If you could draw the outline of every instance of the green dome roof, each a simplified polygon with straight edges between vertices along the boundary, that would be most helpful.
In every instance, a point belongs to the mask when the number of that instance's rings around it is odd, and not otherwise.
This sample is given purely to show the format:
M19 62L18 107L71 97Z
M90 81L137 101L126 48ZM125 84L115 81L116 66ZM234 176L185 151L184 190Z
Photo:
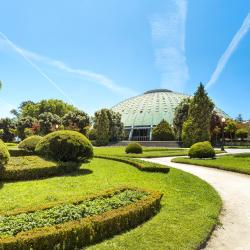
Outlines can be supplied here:
M124 126L153 126L158 124L163 118L171 124L173 123L174 113L176 108L181 101L185 98L190 97L190 96L165 89L156 89L154 90L148 91L141 95L123 101L116 105L112 109L113 111L118 112L122 115L122 121L124 124ZM221 116L228 117L221 109L215 108L215 109Z

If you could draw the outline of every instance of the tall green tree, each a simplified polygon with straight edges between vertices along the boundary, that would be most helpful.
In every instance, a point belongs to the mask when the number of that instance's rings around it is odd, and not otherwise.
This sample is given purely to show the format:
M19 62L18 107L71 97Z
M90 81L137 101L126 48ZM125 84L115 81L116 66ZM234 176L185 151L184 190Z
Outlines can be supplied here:
M7 118L4 118L0 119L0 125L1 135L1 139L6 142L10 142L14 140L16 133L16 125L14 119Z
M186 146L190 146L197 142L208 141L210 141L210 125L213 109L214 111L214 105L212 101L208 96L205 90L205 86L201 83L198 88L190 104L189 112L187 121L183 124L182 139L183 141Z
M109 121L107 113L103 108L96 117L95 125L96 133L96 144L99 146L104 146L108 144L109 142Z
M173 125L174 132L176 136L176 138L180 141L181 141L183 125L186 120L187 120L188 116L189 109L191 100L191 98L186 98L182 100L176 108L174 116Z
M49 133L58 129L58 128L61 124L61 119L58 115L50 113L51 112L44 112L39 115L38 120L40 127L40 133L41 135L45 135Z
M233 120L227 120L226 122L225 131L229 136L231 140L232 143L234 136L235 138L235 134L237 130L237 123Z

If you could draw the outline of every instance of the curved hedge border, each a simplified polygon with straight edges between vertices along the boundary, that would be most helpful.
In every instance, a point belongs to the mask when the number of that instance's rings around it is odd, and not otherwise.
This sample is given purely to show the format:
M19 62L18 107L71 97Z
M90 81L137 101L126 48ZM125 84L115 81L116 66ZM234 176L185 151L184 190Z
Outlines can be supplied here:
M12 181L23 180L33 180L51 177L56 176L75 171L79 168L79 163L75 163L71 162L73 163L68 163L61 166L55 164L54 166L48 167L28 168L24 169L20 168L12 169L6 169L2 170L0 176L0 180Z
M14 237L8 237L0 238L0 250L21 249L45 250L58 249L78 249L98 242L127 230L134 228L154 216L160 210L160 202L162 195L158 192L134 188L134 190L139 190L148 192L148 197L138 201L133 204L106 212L102 214L84 218L77 221L72 221L57 225L41 228L19 233ZM114 192L127 190L132 188L125 187L117 189L110 190L98 195L89 197L86 199L94 199L98 197L104 197L112 195ZM44 206L29 210L17 210L7 214L11 214L13 215L25 212L30 212L38 210L50 208L60 203L55 203L49 206ZM79 199L73 202L75 204L84 201Z
M95 158L99 158L103 159L112 160L124 163L126 163L133 166L142 171L150 172L154 172L167 173L170 171L170 168L159 164L155 163L146 162L141 160L123 157L105 156L97 155L99 156L94 156Z
M34 155L34 153L25 151L25 150L14 147L12 148L8 148L11 158L12 157L27 156Z

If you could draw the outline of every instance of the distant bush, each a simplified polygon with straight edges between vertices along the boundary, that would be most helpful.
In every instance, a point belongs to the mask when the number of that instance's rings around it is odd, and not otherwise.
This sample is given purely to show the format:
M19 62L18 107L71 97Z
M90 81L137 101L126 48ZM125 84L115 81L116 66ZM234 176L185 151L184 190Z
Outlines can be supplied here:
M8 149L7 147L1 139L0 142L0 168L1 168L6 164L8 163L10 156L9 151L8 153Z
M33 135L35 136L31 136L25 139L19 143L18 148L24 150L28 152L35 152L36 145L37 145L42 138L43 137L39 136Z
M144 151L143 150L142 146L138 143L132 143L128 144L128 145L125 150L125 151L128 155L129 153L140 154Z
M69 161L75 162L82 161L93 157L93 148L89 140L85 136L78 132L74 131L63 130L59 131L53 132L45 136L37 145L35 151L39 154L55 161L66 162L71 162Z
M173 133L172 129L168 122L164 120L162 120L154 129L153 127L152 136L153 140L156 141L170 141L175 139L175 137Z
M193 144L188 153L188 154L190 158L214 158L215 156L215 151L211 145L210 142L206 141L204 142L200 142Z
M88 135L89 140L93 141L96 140L96 129L93 128L89 130Z
M246 139L247 137L248 139L248 131L246 129L242 128L243 129L238 129L236 132L236 137L241 139L242 140Z

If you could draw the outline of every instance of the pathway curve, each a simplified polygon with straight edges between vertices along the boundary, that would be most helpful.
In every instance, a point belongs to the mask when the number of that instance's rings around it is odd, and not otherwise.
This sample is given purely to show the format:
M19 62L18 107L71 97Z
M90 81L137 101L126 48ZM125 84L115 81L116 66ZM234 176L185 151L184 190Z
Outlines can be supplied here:
M250 250L250 175L245 175L217 169L184 164L174 163L170 160L176 157L163 157L165 158L144 159L144 160L158 163L186 171L199 177L212 185L219 193L223 201L223 209L220 218L222 225L216 229L206 247L206 249L213 250ZM235 153L250 152L250 150L231 150L227 153Z

